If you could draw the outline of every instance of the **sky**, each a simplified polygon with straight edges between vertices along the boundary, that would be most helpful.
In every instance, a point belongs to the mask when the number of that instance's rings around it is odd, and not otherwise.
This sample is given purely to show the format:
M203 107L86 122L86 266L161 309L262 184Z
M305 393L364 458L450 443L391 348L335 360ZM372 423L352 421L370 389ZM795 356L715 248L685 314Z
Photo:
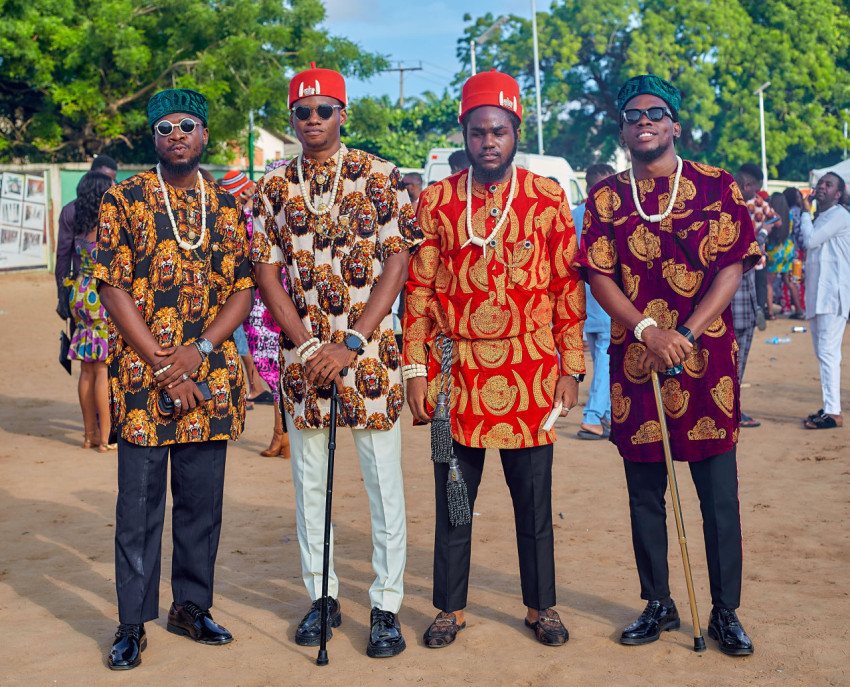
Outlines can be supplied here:
M397 67L400 60L405 67L423 67L422 71L404 71L404 93L406 97L432 91L440 95L449 85L461 67L456 56L457 40L462 36L464 27L463 16L468 12L474 19L490 11L496 19L503 14L531 15L531 0L426 0L416 3L409 0L323 0L327 14L323 26L333 35L344 37L358 44L362 49L383 54ZM390 72L378 75L367 81L346 78L347 91L350 98L387 95L394 101L399 98L399 72ZM549 7L549 0L537 0L538 12Z

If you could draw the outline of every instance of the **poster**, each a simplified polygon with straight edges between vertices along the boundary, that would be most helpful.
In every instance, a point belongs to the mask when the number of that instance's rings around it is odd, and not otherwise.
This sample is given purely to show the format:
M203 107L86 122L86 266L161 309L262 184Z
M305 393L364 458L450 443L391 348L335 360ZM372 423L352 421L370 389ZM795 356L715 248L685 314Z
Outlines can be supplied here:
M5 225L20 226L22 219L22 202L8 198L2 198L0 201L0 224Z
M25 178L23 174L8 172L3 173L2 194L3 198L22 200L24 192L24 182Z
M39 203L43 205L45 202L45 181L43 176L28 175L26 175L26 180L24 200L31 203Z
M23 202L23 212L22 225L24 228L41 230L44 229L44 213L45 205L37 203Z

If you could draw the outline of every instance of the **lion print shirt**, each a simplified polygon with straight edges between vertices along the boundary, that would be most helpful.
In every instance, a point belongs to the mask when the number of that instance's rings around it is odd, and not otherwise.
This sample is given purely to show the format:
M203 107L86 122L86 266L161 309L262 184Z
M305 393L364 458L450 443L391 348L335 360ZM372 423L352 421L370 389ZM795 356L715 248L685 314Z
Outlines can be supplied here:
M304 178L315 208L323 201L332 205L331 213L318 218L306 209L298 180L297 159L269 173L260 180L255 194L251 261L284 266L289 278L289 293L306 329L323 342L342 342L345 329L354 327L389 257L418 245L422 237L397 168L390 163L369 154L342 146L339 152L321 165L310 159L304 159ZM399 354L389 312L372 334L364 351L343 381L338 425L358 429L389 430L397 420L404 401ZM305 380L303 366L292 342L282 331L280 338L281 389L284 407L299 430L328 427L330 388L314 387ZM339 154L344 156L337 196L330 200Z
M554 443L556 432L541 429L552 409L555 387L559 374L584 373L582 332L585 315L585 290L577 271L570 266L578 251L572 216L562 188L555 182L518 167L517 182L508 217L499 234L483 246L467 243L467 170L428 187L420 197L417 216L426 240L411 260L404 320L404 363L428 366L428 412L433 411L440 382L440 352L434 344L439 333L454 339L452 375L451 420L454 440L474 448L522 448ZM487 238L494 230L507 203L510 183L484 185L472 180L472 230L475 236Z
M653 318L661 328L674 329L685 324L722 269L741 262L747 271L759 260L759 251L746 203L732 177L723 170L685 160L673 213L660 223L643 221L635 207L627 171L607 179L591 189L584 218L582 248L577 262L583 268L611 277L644 316ZM695 462L731 450L737 441L740 416L738 362L731 308L727 308L697 340L679 375L659 377L673 459ZM619 323L612 320L610 352L612 425L610 438L625 459L636 462L659 462L665 460L650 374L641 371L637 362L646 347ZM663 213L668 206L675 175L638 181L639 201L646 215Z
M233 196L216 185L205 183L207 232L202 244L192 252L178 248L154 169L136 175L109 190L103 198L99 219L97 264L94 271L95 278L130 294L157 342L163 347L179 346L199 339L232 293L252 287L245 219ZM209 383L212 399L176 420L163 417L156 408L158 393L151 368L119 335L109 359L110 408L122 438L137 445L154 446L212 440L236 439L242 431L245 415L245 389L242 368L232 336L204 360L193 379ZM201 233L200 193L175 189L167 185L172 212L182 239L193 244Z

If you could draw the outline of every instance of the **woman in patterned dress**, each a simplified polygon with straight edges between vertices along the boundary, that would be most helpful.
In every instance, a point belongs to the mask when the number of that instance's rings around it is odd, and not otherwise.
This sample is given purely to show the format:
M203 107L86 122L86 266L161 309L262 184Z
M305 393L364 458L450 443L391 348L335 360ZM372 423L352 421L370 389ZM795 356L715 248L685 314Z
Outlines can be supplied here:
M108 331L107 314L101 303L92 274L93 266L96 256L96 238L98 213L103 195L114 183L110 177L98 172L89 172L83 176L77 187L76 212L74 219L74 247L80 259L80 272L75 275L70 296L70 307L75 324L68 358L81 361L81 372L78 385L78 392L85 430L84 448L97 447L102 453L116 447L109 443L110 421L108 390L108 374L106 362L108 350Z
M769 204L780 217L780 221L772 225L767 242L768 265L767 269L770 274L767 284L768 295L766 319L775 320L773 290L774 282L778 274L782 284L788 286L790 297L795 310L790 319L805 319L796 287L791 278L792 263L796 253L795 245L790 235L792 221L789 206L783 193L776 193L771 194Z

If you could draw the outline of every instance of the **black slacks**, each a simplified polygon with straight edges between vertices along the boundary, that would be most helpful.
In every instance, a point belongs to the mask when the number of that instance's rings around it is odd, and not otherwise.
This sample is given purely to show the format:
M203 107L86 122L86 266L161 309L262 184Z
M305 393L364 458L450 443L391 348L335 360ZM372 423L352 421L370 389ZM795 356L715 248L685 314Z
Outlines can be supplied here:
M555 576L551 497L553 445L499 450L503 469L513 502L523 603L530 608L545 609L555 605ZM433 603L435 607L446 612L466 608L470 566L472 524L454 527L449 523L446 486L449 464L434 463L436 508ZM483 470L485 449L466 447L453 440L453 448L466 483L471 510L474 505Z
M161 541L165 510L168 460L171 456L172 528L173 551L171 576L173 599L179 606L190 600L204 608L212 607L214 571L222 519L223 488L227 442L220 440L153 447L139 446L118 438L118 495L116 509L115 553L116 583L120 622L135 624L147 622L158 617L161 550Z
M734 609L740 605L742 570L742 539L738 492L736 450L732 450L700 461L688 463L700 503L712 602L713 606ZM664 600L669 596L667 527L666 522L665 495L668 484L665 463L638 463L624 460L625 471L629 498L633 544L641 589L641 598L647 600Z

